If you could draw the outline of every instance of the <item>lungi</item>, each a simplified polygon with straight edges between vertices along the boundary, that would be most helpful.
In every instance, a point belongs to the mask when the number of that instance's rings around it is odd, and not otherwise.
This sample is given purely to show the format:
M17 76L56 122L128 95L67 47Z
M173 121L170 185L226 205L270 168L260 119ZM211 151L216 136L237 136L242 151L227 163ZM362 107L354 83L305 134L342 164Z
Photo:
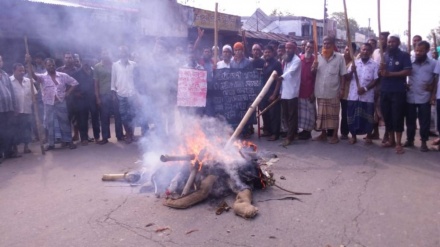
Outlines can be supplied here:
M350 133L353 135L360 135L369 134L372 132L374 124L374 114L375 108L374 103L358 101L353 101L349 100L347 110L347 119Z
M322 130L333 129L337 129L339 126L340 101L340 99L339 98L327 99L322 99L318 98L317 100L318 108L316 126L317 129Z
M299 98L298 111L298 128L308 131L310 131L314 129L316 122L316 101L310 102L311 101L307 98Z

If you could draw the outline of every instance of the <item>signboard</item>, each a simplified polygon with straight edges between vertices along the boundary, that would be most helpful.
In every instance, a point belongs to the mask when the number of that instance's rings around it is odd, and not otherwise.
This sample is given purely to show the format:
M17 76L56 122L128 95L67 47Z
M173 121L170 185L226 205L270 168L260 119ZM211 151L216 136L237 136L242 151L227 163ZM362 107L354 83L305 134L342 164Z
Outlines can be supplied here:
M194 16L194 20L193 25L196 26L204 28L214 28L214 18L215 12L211 11L194 8L193 12ZM218 13L218 26L219 30L239 31L241 23L241 18L238 16L231 15L220 13Z
M210 87L208 94L210 98L213 113L216 115L222 115L231 124L238 124L241 120L254 100L262 89L260 74L257 70L224 69L214 70L214 79L212 87ZM255 117L251 120L255 123L256 119Z
M178 83L177 102L177 106L192 107L206 107L207 83L207 73L205 70L185 69L179 69Z

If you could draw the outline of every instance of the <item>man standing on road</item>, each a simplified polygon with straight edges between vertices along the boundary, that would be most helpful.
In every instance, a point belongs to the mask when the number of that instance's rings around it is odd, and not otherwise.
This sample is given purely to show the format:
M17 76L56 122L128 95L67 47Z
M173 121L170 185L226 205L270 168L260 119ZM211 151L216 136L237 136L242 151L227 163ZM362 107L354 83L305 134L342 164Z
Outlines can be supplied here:
M415 48L415 57L412 66L412 72L409 78L407 97L407 110L406 114L407 136L407 140L404 145L404 147L414 147L414 140L416 129L416 121L418 118L419 122L420 134L422 143L421 144L420 151L424 152L428 152L427 142L429 137L431 114L431 96L434 83L434 70L436 65L436 61L428 57L427 54L430 48L430 44L425 41L420 41Z
M371 136L374 123L374 89L378 76L378 64L370 57L373 51L372 46L368 43L366 43L361 46L360 58L355 60L354 64L348 68L348 79L352 78L349 85L349 90L347 106L347 117L348 127L352 137L349 141L350 145L357 142L356 135L367 135L365 141L366 144L372 144ZM354 74L356 71L359 81L359 89Z
M68 113L69 120L73 126L73 130L74 134L73 141L75 141L79 139L79 133L77 120L75 116L75 106L76 102L74 100L72 95L68 95L65 100L67 105ZM79 70L75 67L75 61L72 53L68 51L64 53L64 65L56 69L57 72L61 72L71 76ZM58 127L54 129L57 131ZM57 133L56 137L57 135L58 137L58 131Z
M298 103L299 89L301 81L301 62L300 58L296 55L297 47L296 43L292 42L289 42L285 44L286 50L285 58L283 60L285 63L283 70L283 74L277 79L282 82L281 91L281 104L283 115L282 117L287 125L287 135L283 145L286 146L290 144L294 140L297 135L298 125Z
M278 140L280 136L281 118L281 109L280 102L276 102L271 108L262 115L264 127L263 130L263 136L270 136L267 141L273 141ZM262 81L265 82L269 79L274 70L279 74L277 75L282 75L282 64L275 59L275 50L271 45L267 45L264 49L263 55L265 60L265 63L262 72ZM281 81L277 80L277 81L272 83L267 93L262 100L259 105L259 109L264 109L279 97Z
M75 102L75 108L76 114L78 121L78 125L81 141L82 146L88 145L89 140L88 131L88 126L89 112L91 117L92 123L92 128L95 142L98 142L100 137L99 116L97 108L95 94L94 73L89 61L85 60L81 66L81 68L72 76L80 83L73 93L73 98Z
M13 137L11 131L13 117L16 107L15 99L12 84L9 77L6 72L1 69L3 66L3 61L0 55L0 164L5 158L10 156L11 146L12 148Z
M113 92L113 97L118 103L121 116L122 123L124 127L126 134L125 143L130 144L134 139L134 125L133 120L135 116L135 108L136 93L134 85L134 81L136 70L136 63L129 60L129 52L127 47L121 46L119 49L119 53L120 59L112 65L111 85L111 89Z
M328 143L335 144L339 142L338 134L340 106L340 99L342 98L345 87L345 80L344 76L347 75L345 61L342 55L334 51L335 43L335 38L327 36L323 38L323 44L322 53L315 60L312 66L312 72L316 73L315 94L317 100L318 108L316 128L321 130L321 134L313 140L323 141L327 140L326 130L333 130L333 134Z
M55 136L54 123L56 118L58 121L61 134L61 140L65 146L69 146L70 150L77 148L72 139L72 130L68 115L67 107L65 98L70 95L78 84L76 80L70 76L64 73L55 70L55 61L49 57L45 62L47 72L43 74L35 74L32 69L32 76L41 86L45 111L44 118L45 126L48 132L48 145L46 150L51 150L55 148ZM30 56L26 54L26 62L30 61Z
M316 102L314 94L315 79L315 75L312 71L312 65L315 59L313 53L314 45L312 40L306 43L304 54L301 55L301 81L299 91L299 106L298 123L298 127L303 130L299 134L299 139L303 140L307 140L311 138L311 131L314 129L316 121Z
M437 122L437 129L439 132L440 134L440 91L438 88L439 79L440 75L440 59L438 59L434 71L435 75L436 73L436 78L434 82L435 82L434 91L431 98L431 104L436 104ZM440 147L439 142L440 144L440 139L436 139L433 144L436 145L438 145L438 149L440 152Z
M406 101L406 82L407 76L411 75L412 66L409 54L399 49L400 39L397 35L391 35L388 40L388 51L385 57L385 63L381 65L380 70L381 82L381 111L385 120L385 124L389 137L387 142L383 143L382 147L395 147L396 154L403 154L404 152L401 141L402 133L404 129L404 121Z
M16 104L16 109L14 119L14 130L15 130L13 134L14 138L14 152L18 154L17 145L24 143L23 153L32 153L28 146L32 139L31 127L32 121L32 86L30 79L24 77L25 73L25 69L23 65L19 63L13 64L13 74L10 78L13 87L15 98Z
M379 127L384 125L384 120L383 115L381 111L380 94L380 89L381 85L380 83L380 79L379 79L374 90L375 92L375 122L373 131L372 135L372 139L378 139L380 138ZM389 33L390 32L381 32L379 35L379 45L381 45L383 50L383 53L386 54L387 50L387 41ZM373 60L379 65L380 68L382 60L381 59L380 52L380 48L376 48L378 49L375 49L372 55ZM382 141L382 143L384 143L388 142L388 138L389 136L386 130L385 130Z
M110 56L109 51L104 48L101 52L101 61L94 66L95 94L96 98L96 102L99 109L101 123L102 139L97 143L102 145L108 143L108 139L111 137L110 130L110 117L113 112L114 120L115 132L117 140L123 140L123 132L120 113L118 103L113 98L111 86L112 62Z

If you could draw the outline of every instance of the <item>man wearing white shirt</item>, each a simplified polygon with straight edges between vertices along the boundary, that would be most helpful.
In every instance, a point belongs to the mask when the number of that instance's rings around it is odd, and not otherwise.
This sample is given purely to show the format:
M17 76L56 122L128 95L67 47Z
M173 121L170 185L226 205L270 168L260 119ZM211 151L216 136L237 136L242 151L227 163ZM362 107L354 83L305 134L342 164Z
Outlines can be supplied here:
M281 104L283 115L282 117L287 124L288 131L287 136L283 144L285 146L289 145L293 141L297 134L298 126L298 104L299 88L301 80L301 61L296 54L297 47L296 44L297 43L289 42L285 45L286 49L286 53L284 61L283 74L278 78L282 82L281 89Z
M23 65L19 63L13 64L13 74L10 78L15 97L16 107L16 116L14 116L14 144L13 146L14 152L17 152L17 145L24 143L23 153L32 153L28 146L31 141L32 101L32 85L30 79L24 77L25 73L25 69Z
M361 46L360 58L355 60L354 65L351 65L348 69L348 76L350 80L349 89L347 100L347 119L348 127L352 137L349 141L350 145L357 142L356 136L367 134L365 141L367 145L372 143L371 134L373 130L374 120L374 88L378 78L378 72L379 66L371 57L372 52L373 50L371 44L366 43ZM356 71L359 81L359 88L354 75Z
M111 88L113 95L114 99L118 102L122 123L126 132L126 136L125 140L127 144L131 143L133 140L134 130L133 121L135 114L134 110L135 96L135 91L134 80L137 66L135 62L129 60L129 52L127 47L121 46L119 49L120 60L112 64Z
M229 45L224 45L222 49L222 54L223 60L218 62L217 63L217 69L221 69L230 68L230 64L232 56L232 47Z

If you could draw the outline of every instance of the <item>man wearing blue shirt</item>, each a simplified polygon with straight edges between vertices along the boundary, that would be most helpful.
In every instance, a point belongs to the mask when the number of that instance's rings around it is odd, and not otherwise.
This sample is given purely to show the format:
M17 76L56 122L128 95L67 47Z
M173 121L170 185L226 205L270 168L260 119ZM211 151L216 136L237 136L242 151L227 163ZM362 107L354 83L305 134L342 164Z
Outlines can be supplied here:
M389 138L388 142L383 143L383 147L393 147L395 146L397 154L403 154L404 152L401 142L402 133L404 129L404 122L406 99L406 80L407 76L411 75L412 66L409 54L399 49L400 39L397 35L391 35L388 40L388 50L385 56L385 63L380 67L381 83L381 109L385 122L386 129L389 134Z

